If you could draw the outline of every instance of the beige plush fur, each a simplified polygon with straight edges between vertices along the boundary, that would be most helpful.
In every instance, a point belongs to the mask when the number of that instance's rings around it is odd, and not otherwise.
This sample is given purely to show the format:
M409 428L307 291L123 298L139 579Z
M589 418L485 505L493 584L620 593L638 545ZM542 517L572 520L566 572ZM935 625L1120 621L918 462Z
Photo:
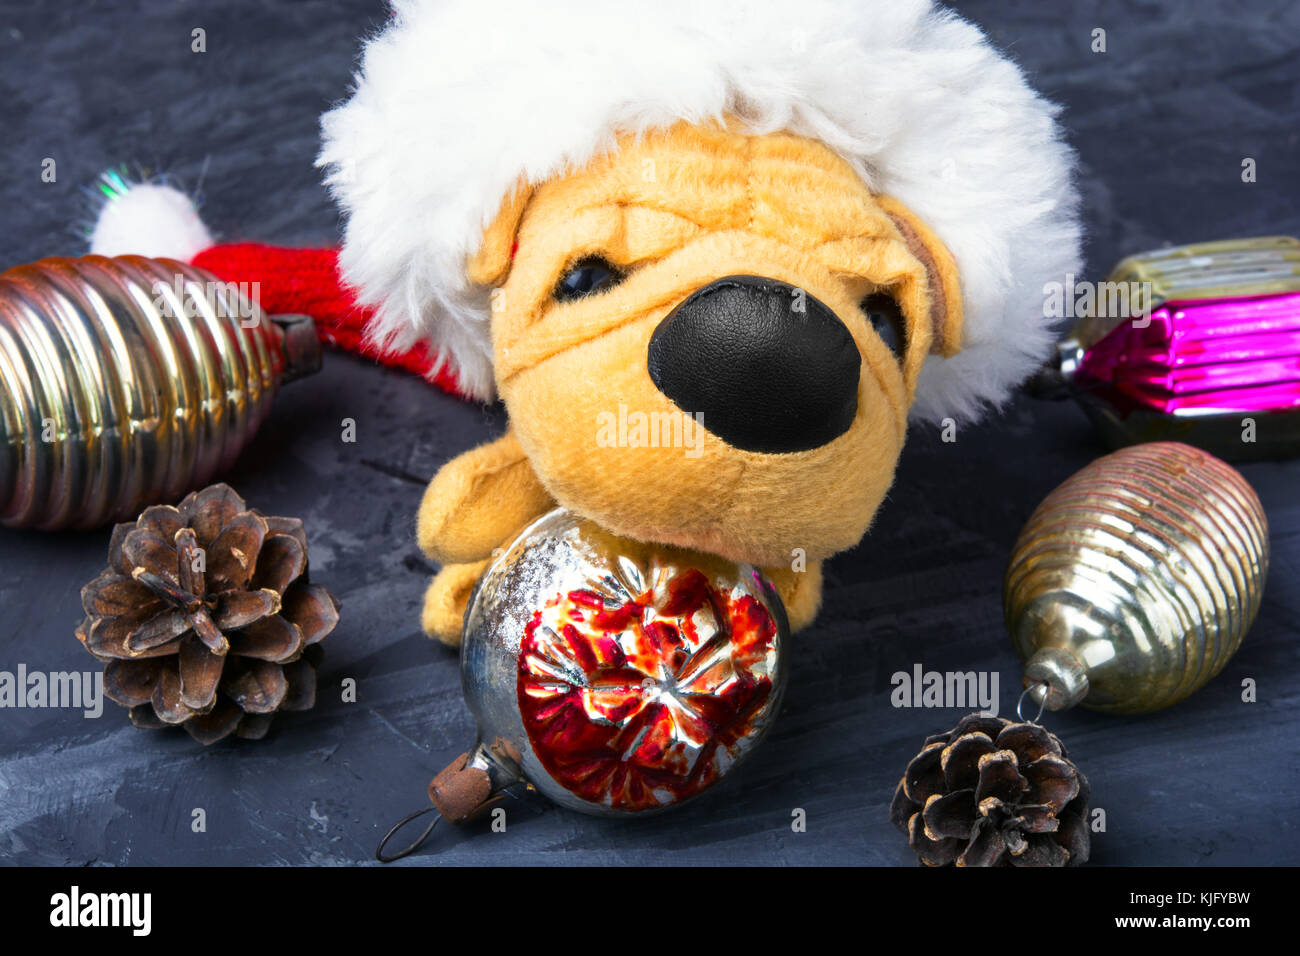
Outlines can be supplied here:
M621 145L576 172L530 187L522 183L502 208L467 267L471 280L494 288L492 331L496 380L512 423L506 436L449 462L429 485L418 519L419 544L445 567L430 587L424 620L426 630L449 644L458 643L464 603L487 558L533 518L558 503L625 537L695 549L764 567L776 585L796 630L812 621L820 600L821 560L860 541L892 481L920 371L927 354L957 352L961 336L961 290L952 257L926 226L892 198L874 195L846 161L817 141L785 133L750 135L728 126L683 124ZM857 414L848 431L824 446L797 453L765 454L734 449L705 431L696 455L677 447L609 447L596 440L601 421L620 407L655 415L681 412L654 386L647 369L647 344L656 327L678 303L714 279L733 274L759 275L787 282L829 306L848 327L861 358ZM570 265L589 255L600 255L628 273L623 282L602 293L558 303L551 292ZM859 303L877 290L893 294L907 320L907 349L900 361L874 332Z

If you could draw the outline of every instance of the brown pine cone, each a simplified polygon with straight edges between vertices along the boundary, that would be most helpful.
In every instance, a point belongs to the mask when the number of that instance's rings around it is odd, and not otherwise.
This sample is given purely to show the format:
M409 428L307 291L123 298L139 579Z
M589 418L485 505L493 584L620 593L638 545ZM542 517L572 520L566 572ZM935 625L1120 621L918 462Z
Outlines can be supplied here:
M244 501L225 483L189 494L178 506L151 506L133 523L117 524L111 536L108 568L81 590L86 617L76 635L91 654L105 662L104 693L131 710L131 721L141 727L183 726L196 740L208 745L233 733L249 738L263 737L276 710L305 710L314 705L318 643L338 624L338 603L325 588L308 583L306 534L300 519L265 516L247 509Z
M927 738L923 750L911 761L896 790L890 810L891 821L906 834L921 863L934 866L1075 866L1087 861L1090 845L1087 812L1090 792L1086 778L1069 759L1059 739L1036 723L1021 723L973 713L963 718L952 731Z

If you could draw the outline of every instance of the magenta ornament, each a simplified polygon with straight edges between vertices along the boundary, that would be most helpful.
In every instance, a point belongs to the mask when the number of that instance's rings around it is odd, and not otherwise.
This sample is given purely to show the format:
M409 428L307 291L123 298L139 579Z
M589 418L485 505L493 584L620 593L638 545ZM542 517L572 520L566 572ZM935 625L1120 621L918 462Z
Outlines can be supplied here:
M1096 291L1092 307L1077 322L1059 349L1058 373L1113 448L1154 440L1180 440L1233 460L1300 455L1300 241L1284 236L1186 246L1137 255L1123 260ZM1117 290L1127 304L1123 314L1106 315L1105 303L1117 301Z

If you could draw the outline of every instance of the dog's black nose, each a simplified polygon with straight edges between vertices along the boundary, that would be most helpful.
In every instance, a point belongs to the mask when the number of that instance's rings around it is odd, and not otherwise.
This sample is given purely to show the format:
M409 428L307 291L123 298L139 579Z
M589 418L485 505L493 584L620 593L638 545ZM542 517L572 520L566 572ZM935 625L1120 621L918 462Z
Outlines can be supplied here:
M649 344L648 371L658 389L684 411L701 414L704 428L736 449L768 453L794 452L822 446L848 430L856 413L860 355L847 328L828 307L804 291L779 281L751 276L729 276L701 288L674 309L657 327Z

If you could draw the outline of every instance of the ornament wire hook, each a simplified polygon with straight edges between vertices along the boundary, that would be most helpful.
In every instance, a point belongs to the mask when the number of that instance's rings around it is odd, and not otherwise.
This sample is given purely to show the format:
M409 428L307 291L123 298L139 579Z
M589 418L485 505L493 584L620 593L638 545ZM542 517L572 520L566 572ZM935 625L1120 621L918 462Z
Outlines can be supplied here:
M1037 687L1041 685L1046 688L1046 682L1042 681L1031 681L1026 687L1018 699L1016 707L1016 713L1019 720L1026 723L1026 719L1023 713L1023 704L1026 697ZM1045 709L1047 694L1046 689L1039 703L1039 707L1037 713L1034 718L1027 721L1030 723L1038 724Z
M403 818L390 829L381 841L375 852L375 858L382 863L389 863L403 858L411 854L421 847L427 840L442 818L439 813L415 841L394 854L384 855L384 849L396 834L400 830L411 822L428 813L437 811L435 806L429 806L416 811Z

